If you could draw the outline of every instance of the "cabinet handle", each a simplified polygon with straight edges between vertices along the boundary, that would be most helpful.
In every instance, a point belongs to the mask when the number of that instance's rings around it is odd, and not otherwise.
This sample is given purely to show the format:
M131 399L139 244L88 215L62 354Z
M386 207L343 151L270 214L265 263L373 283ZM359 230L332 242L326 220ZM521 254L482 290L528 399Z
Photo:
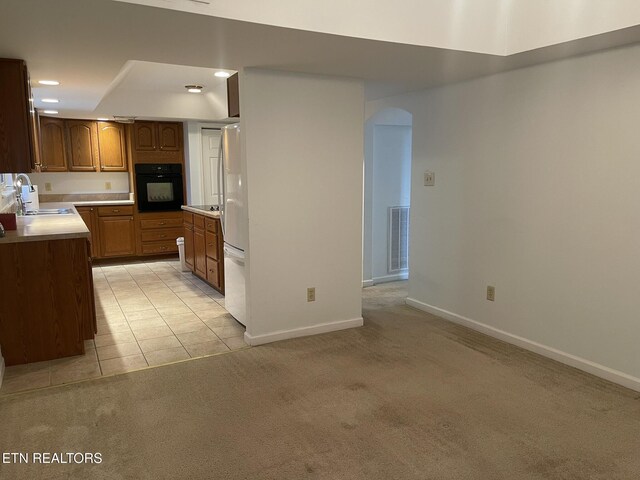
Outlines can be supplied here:
M166 225L166 222L160 222L159 225Z
M119 213L120 210L118 209L113 209L112 212L115 213Z
M161 238L166 238L166 235L164 234L159 237Z
M210 244L212 243L208 244L209 247L213 247L214 245L215 244Z
M161 249L161 250L165 250L168 248L166 246L162 246Z

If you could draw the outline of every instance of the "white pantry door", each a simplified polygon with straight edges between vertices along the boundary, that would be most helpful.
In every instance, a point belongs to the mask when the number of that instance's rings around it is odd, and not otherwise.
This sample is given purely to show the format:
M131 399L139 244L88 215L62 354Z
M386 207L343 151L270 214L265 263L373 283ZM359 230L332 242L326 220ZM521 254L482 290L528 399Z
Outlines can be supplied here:
M204 205L217 205L221 203L222 199L218 191L218 162L221 133L219 129L208 129L202 128L202 163L203 183L203 195Z

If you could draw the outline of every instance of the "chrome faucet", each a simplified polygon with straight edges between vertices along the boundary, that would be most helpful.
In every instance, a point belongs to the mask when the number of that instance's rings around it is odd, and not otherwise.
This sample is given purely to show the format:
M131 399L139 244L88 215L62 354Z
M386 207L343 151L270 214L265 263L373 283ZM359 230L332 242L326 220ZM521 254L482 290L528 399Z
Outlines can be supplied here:
M28 175L21 173L16 174L13 184L16 194L16 199L18 206L16 214L19 215L24 215L26 214L24 202L22 198L22 187L25 180L31 192L35 191L34 190L32 183Z

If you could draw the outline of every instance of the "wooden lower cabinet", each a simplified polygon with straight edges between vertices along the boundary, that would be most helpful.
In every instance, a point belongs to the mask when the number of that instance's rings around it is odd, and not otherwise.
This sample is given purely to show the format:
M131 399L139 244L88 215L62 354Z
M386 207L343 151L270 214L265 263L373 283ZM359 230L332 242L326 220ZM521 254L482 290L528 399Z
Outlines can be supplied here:
M0 244L0 263L3 267L3 286L0 290L0 347L7 366L36 362L83 354L85 350L84 340L93 339L96 332L95 306L92 285L91 260L88 253L88 243L86 237L56 240Z
M204 230L198 228L194 228L194 271L202 277L206 277L206 243Z
M88 228L90 233L89 244L90 242L90 253L92 258L97 258L99 255L99 249L98 230L96 214L96 209L93 207L76 207L76 209Z
M194 230L192 225L185 224L184 229L184 242L185 262L189 268L193 271L194 269L195 254L194 245Z
M176 239L183 235L182 222L182 212L153 212L151 213L137 213L137 221L138 255L149 255L176 254L178 251Z
M183 234L181 212L164 212L137 214L133 205L115 205L85 206L78 206L76 209L89 229L91 236L91 256L96 259L135 256L153 256L178 253L176 239Z
M136 251L135 246L135 225L132 216L116 216L112 217L98 217L98 227L100 234L100 257L118 257L135 255Z
M194 273L222 293L224 293L224 271L223 242L222 232L219 219L184 211L183 216L183 234L185 241L185 261Z

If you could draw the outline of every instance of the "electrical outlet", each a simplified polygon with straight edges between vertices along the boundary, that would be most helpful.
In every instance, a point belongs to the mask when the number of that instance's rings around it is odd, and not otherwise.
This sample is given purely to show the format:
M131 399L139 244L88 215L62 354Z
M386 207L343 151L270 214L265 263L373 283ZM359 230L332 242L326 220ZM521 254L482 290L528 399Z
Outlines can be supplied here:
M307 289L307 302L314 302L315 300L315 287L311 287Z
M52 190L52 186L51 183L47 182L45 184L45 191L50 191Z
M112 188L112 183L110 182L105 182L105 190L111 190Z
M425 171L424 176L424 186L434 186L435 184L435 173L430 171Z
M487 286L487 294L486 296L487 300L491 301L495 301L495 287L493 286Z

